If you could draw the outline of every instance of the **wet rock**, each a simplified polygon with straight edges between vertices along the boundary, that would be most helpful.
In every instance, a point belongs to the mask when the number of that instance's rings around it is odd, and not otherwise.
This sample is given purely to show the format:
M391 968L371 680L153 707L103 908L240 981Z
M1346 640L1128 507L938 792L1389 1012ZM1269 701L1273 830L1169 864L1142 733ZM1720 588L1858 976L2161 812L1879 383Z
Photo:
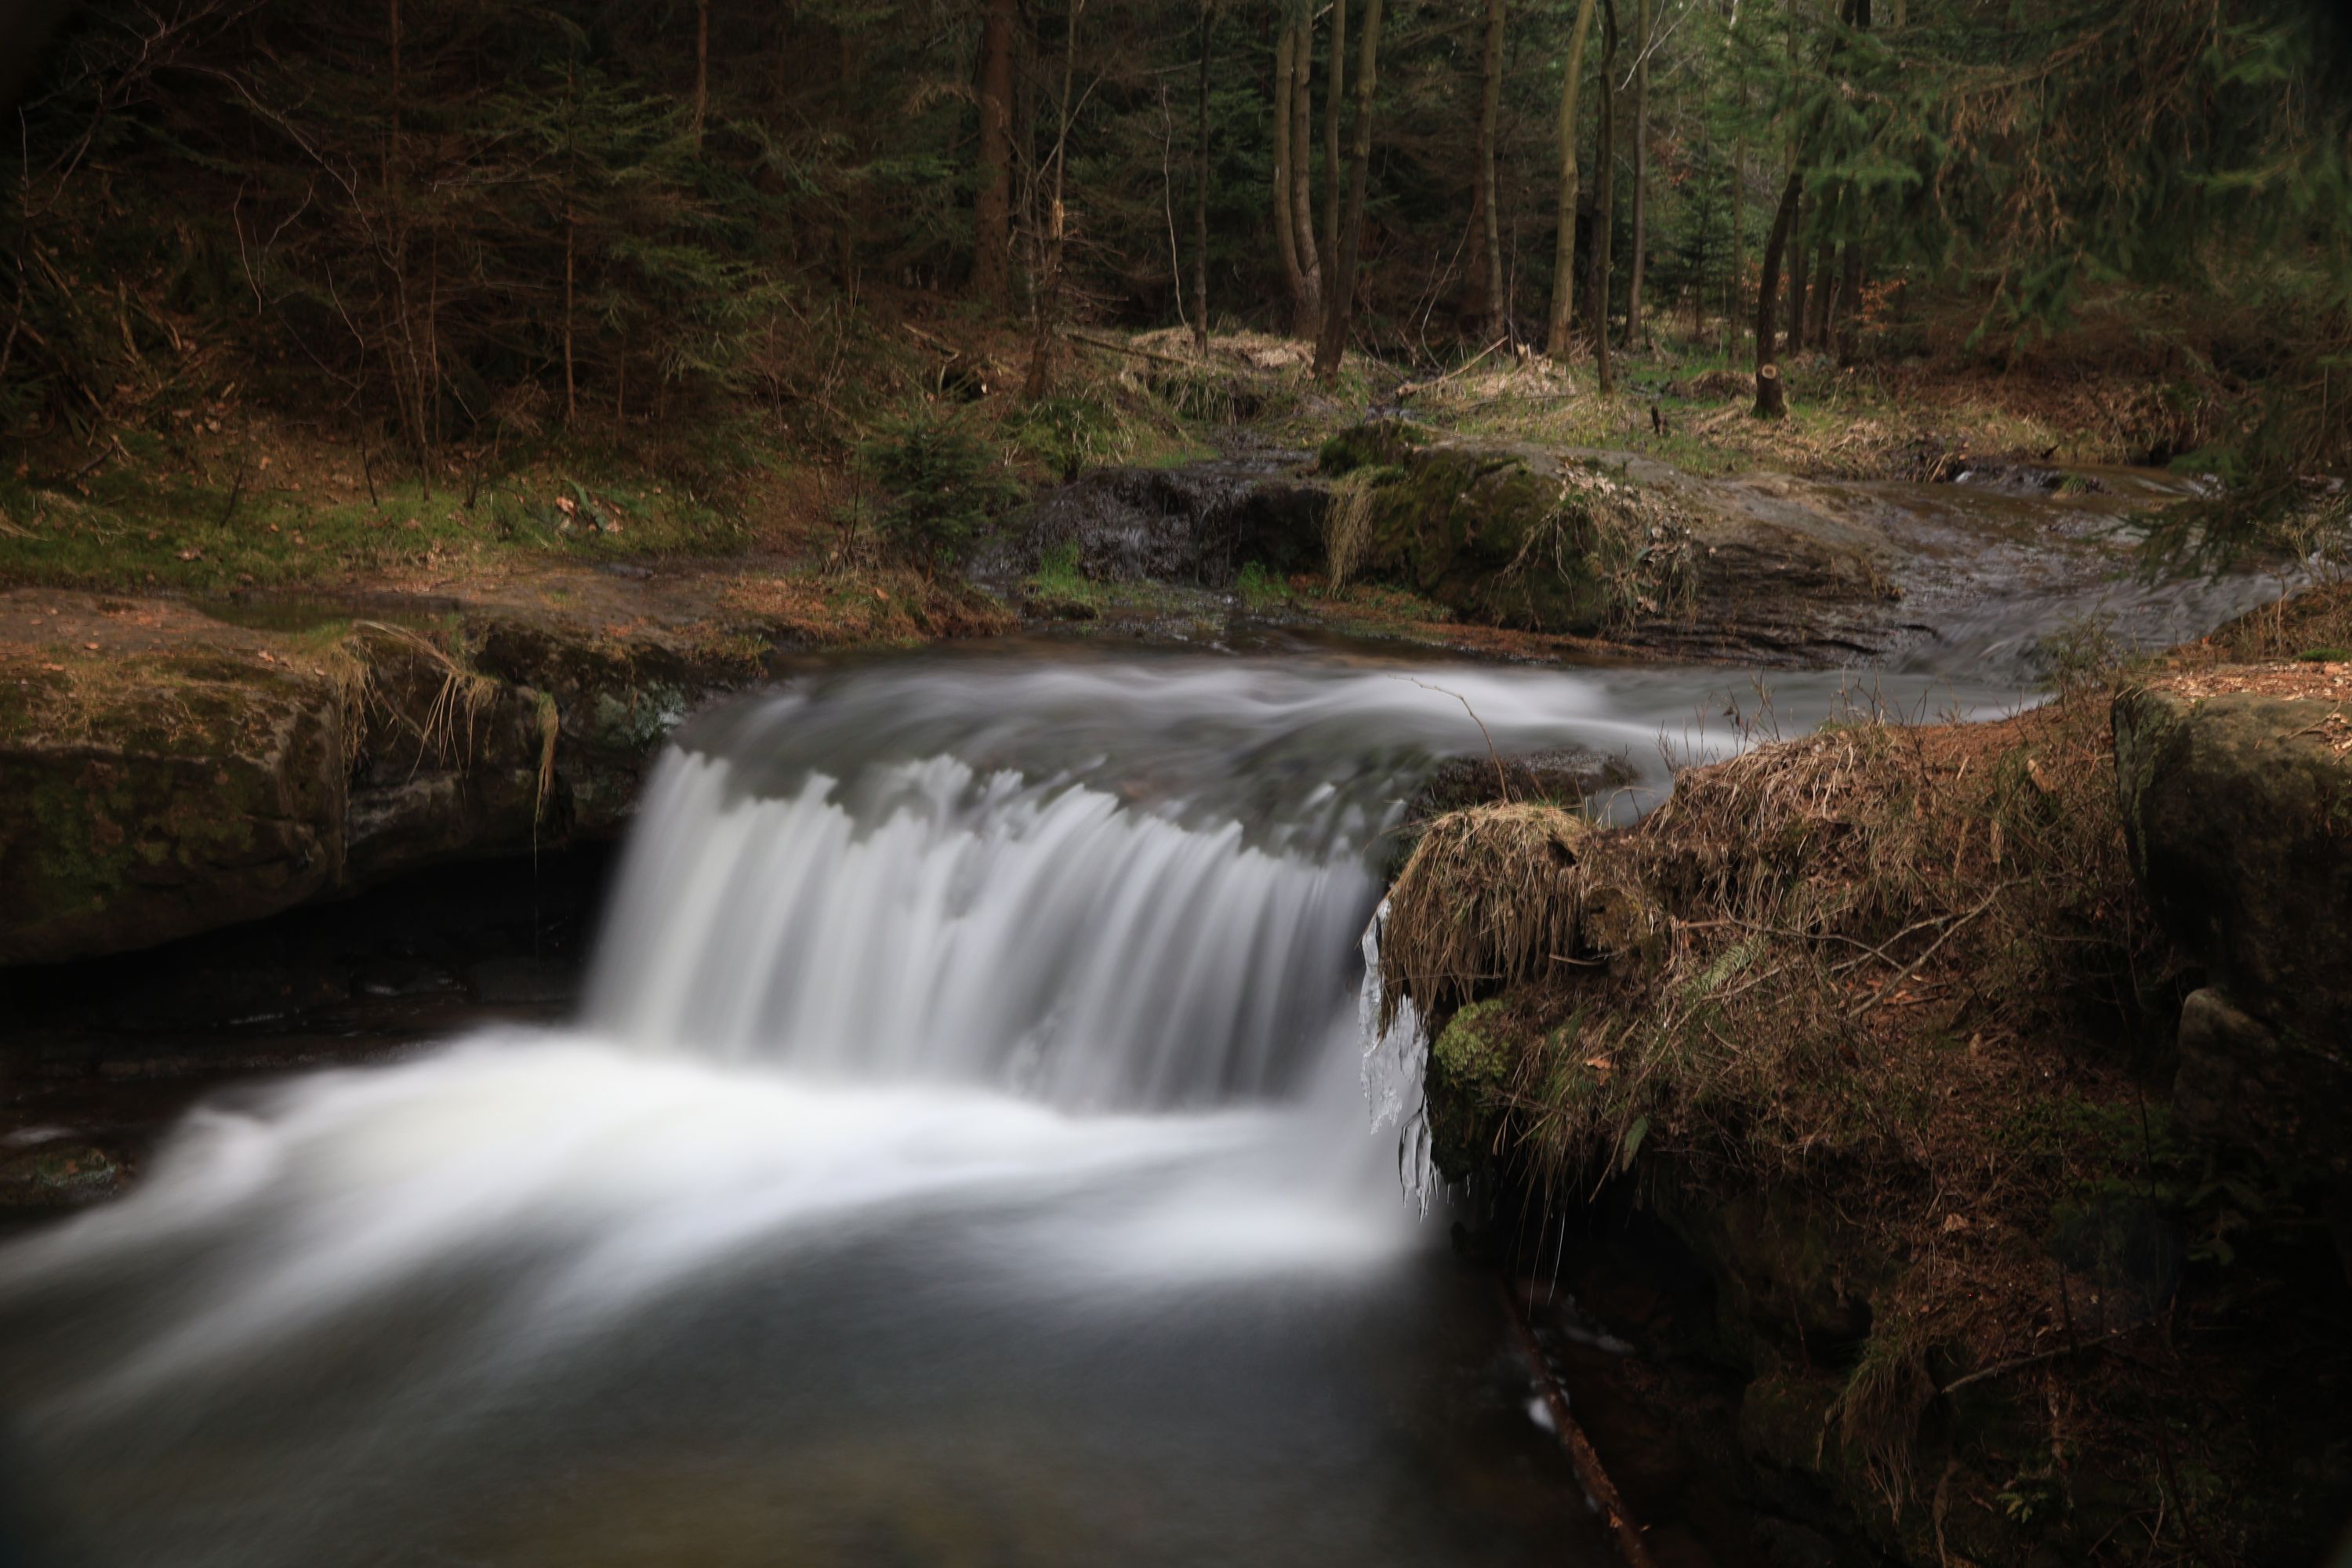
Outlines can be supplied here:
M2324 700L2244 691L2197 698L2153 686L2123 693L2113 710L2117 773L2126 833L2135 868L2169 936L2205 970L2208 984L2182 1009L2175 1109L2183 1127L2286 1162L2315 1162L2343 1178L2352 1168L2339 1126L2352 1097L2352 764L2330 742L2335 706Z
M1469 621L1528 630L1607 637L1688 658L1833 663L1893 646L1892 548L1884 534L1826 506L1813 490L1770 475L1727 482L1697 479L1647 459L1599 452L1557 453L1524 443L1452 439L1414 442L1358 433L1342 449L1365 493L1369 532L1360 574L1412 589Z
M1833 1359L1867 1338L1873 1320L1868 1295L1894 1271L1895 1262L1864 1245L1859 1231L1838 1218L1831 1205L1781 1185L1739 1193L1676 1194L1662 1206L1661 1215L1706 1268L1717 1289L1719 1312L1727 1334L1755 1342L1759 1361L1780 1350L1801 1360Z
M145 945L288 907L335 886L344 860L344 742L341 693L331 676L301 673L222 651L151 661L137 668L75 675L43 705L0 730L0 963L48 960Z
M343 651L362 665L364 684L345 717L351 730L343 883L363 884L408 868L477 853L481 846L528 842L542 814L541 767L544 750L539 693L470 669L417 634L363 627L344 642Z
M1457 1011L1432 1043L1425 1075L1424 1092L1436 1167L1452 1177L1474 1171L1486 1163L1500 1112L1500 1098L1509 1083L1519 1051L1507 1031L1510 1026L1499 1000L1474 1004Z
M77 1140L60 1139L14 1150L0 1147L0 1208L53 1209L76 1206L113 1195L127 1177L122 1165L103 1149Z
M476 1001L492 1005L546 1005L570 1003L578 994L580 975L575 965L557 961L527 957L507 957L484 961L473 966L467 974Z
M1419 839L1421 829L1439 816L1474 806L1513 802L1538 802L1574 807L1588 798L1633 784L1636 774L1623 752L1606 753L1589 747L1564 746L1498 760L1494 755L1467 755L1446 759L1408 801L1402 823L1393 837L1388 873L1391 879Z
M1321 520L1329 494L1324 486L1247 462L1212 462L1163 469L1128 468L1097 469L1043 496L1034 508L1025 544L1029 569L1055 552L1075 551L1079 574L1095 583L1151 581L1220 587L1230 586L1244 565L1255 563L1277 576L1320 567L1323 555Z

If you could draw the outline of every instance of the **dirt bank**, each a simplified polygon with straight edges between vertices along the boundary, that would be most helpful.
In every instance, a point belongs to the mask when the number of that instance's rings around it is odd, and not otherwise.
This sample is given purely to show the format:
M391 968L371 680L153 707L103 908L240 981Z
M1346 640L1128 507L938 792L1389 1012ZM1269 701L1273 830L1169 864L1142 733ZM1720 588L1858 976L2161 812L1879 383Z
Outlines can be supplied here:
M1012 617L982 595L911 574L856 576L674 566L665 570L545 567L477 589L428 594L356 590L205 602L26 588L0 593L0 878L10 892L0 923L0 963L47 962L145 946L343 893L421 865L506 853L613 830L629 807L639 770L679 717L712 695L769 679L782 659L819 648L1001 631Z
M2315 1561L2344 1521L2352 1486L2336 1438L2352 1366L2329 1322L2347 1309L2342 1172L2300 1132L2340 1124L2347 1081L2307 1049L2336 1005L2326 945L2349 881L2330 819L2251 787L2263 759L2206 746L2208 786L2168 730L2294 718L2276 743L2325 748L2327 713L2342 713L2342 666L2299 662L2241 675L2294 710L2256 714L2213 673L2156 668L2074 687L2046 708L1996 725L1838 727L1683 775L1669 805L1626 831L1528 806L1482 807L1433 823L1394 888L1383 978L1435 1020L1429 1110L1440 1165L1509 1194L1489 1244L1618 1301L1648 1367L1715 1400L1717 1480L1794 1525L1908 1562ZM2200 1026L2197 998L2219 995L2248 1028ZM2112 711L2141 783L2119 792ZM2174 797L2239 804L2188 821ZM2321 890L2278 892L2283 864ZM1656 1281L1678 1275L1688 1288L1675 1308ZM2269 900L2273 923L2230 915Z

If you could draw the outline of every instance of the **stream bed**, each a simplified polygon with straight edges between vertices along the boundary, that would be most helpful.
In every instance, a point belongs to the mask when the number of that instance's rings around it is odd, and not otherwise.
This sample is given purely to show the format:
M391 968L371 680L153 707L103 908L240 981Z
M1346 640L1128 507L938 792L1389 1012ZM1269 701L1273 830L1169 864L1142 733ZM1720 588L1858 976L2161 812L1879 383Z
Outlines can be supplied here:
M574 1021L483 1029L380 1063L265 1079L215 1093L166 1136L131 1194L0 1249L0 1363L8 1521L32 1561L112 1564L941 1563L1603 1563L1611 1553L1506 1346L1493 1280L1449 1257L1443 1210L1423 1217L1400 1189L1398 1119L1418 1092L1408 1064L1368 1071L1359 1018L1360 947L1392 829L1440 758L1573 746L1623 758L1605 809L1629 810L1667 787L1670 763L1714 755L1861 707L1990 717L2024 698L1938 676L1780 673L1766 690L1725 669L1650 666L1517 671L1338 649L1272 658L1058 647L887 658L800 679L690 721L650 779Z

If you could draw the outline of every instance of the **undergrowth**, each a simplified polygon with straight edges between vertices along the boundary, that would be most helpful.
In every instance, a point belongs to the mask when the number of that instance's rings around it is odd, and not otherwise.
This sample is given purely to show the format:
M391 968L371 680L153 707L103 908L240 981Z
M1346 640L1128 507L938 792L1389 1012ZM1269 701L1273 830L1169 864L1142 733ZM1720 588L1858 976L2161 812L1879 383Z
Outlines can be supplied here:
M1431 1116L1439 1150L1469 1150L1545 1203L1576 1204L1625 1172L1691 1193L1806 1192L1858 1237L1858 1255L1887 1261L1823 1430L1824 1453L1898 1520L1920 1520L1919 1424L1940 1395L2000 1402L2013 1390L2057 1387L2057 1361L2087 1340L2065 1386L2147 1392L2179 1366L2162 1298L2142 1300L2084 1276L2053 1238L2153 1206L2185 1227L2209 1266L2226 1264L2230 1237L2273 1212L2173 1141L2140 1088L2183 985L2126 859L2109 740L2110 686L2084 675L2046 706L1994 724L1912 727L1868 716L1682 774L1670 801L1635 827L1603 830L1556 807L1517 804L1475 808L1433 820L1391 888L1381 974L1387 1006L1408 997L1442 1028L1432 1051ZM2086 1475L2133 1469L2147 1433L2121 1392L2111 1407L2036 1408ZM2215 1509L2202 1522L2214 1540L2260 1522Z

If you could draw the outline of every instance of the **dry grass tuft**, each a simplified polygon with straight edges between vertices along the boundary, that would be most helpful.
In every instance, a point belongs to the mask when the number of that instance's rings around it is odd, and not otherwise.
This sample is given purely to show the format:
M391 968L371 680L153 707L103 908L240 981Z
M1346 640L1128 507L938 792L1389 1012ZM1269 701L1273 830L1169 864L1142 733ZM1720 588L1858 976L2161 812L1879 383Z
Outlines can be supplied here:
M2164 944L2128 869L2116 800L2105 689L2091 687L2000 723L1914 728L1876 721L1844 724L1683 774L1669 803L1635 827L1601 830L1540 807L1495 807L1436 822L1395 883L1382 953L1385 991L1440 1022L1465 1002L1508 993L1478 1026L1507 1041L1508 1061L1480 1092L1507 1159L1531 1191L1580 1194L1642 1152L1665 1159L1678 1184L1726 1193L1778 1185L1814 1194L1856 1227L1870 1253L1902 1263L1873 1297L1874 1329L1832 1416L1836 1443L1896 1511L1913 1490L1906 1456L1937 1378L2046 1350L2071 1310L2042 1239L2059 1204L2103 1183L2142 1185L2148 1143L2130 1069L2135 1031L2170 979ZM1611 927L1612 903L1638 916Z
M1335 483L1332 498L1322 517L1328 582L1333 590L1346 586L1359 573L1371 542L1374 510L1372 490L1368 476L1359 472L1344 476Z
M1573 951L1585 880L1581 855L1596 830L1568 809L1540 805L1499 805L1451 813L1432 822L1390 890L1390 921L1381 952L1386 1008L1390 1016L1404 995L1412 995L1423 1007L1455 1007L1476 994L1549 973L1556 956Z

